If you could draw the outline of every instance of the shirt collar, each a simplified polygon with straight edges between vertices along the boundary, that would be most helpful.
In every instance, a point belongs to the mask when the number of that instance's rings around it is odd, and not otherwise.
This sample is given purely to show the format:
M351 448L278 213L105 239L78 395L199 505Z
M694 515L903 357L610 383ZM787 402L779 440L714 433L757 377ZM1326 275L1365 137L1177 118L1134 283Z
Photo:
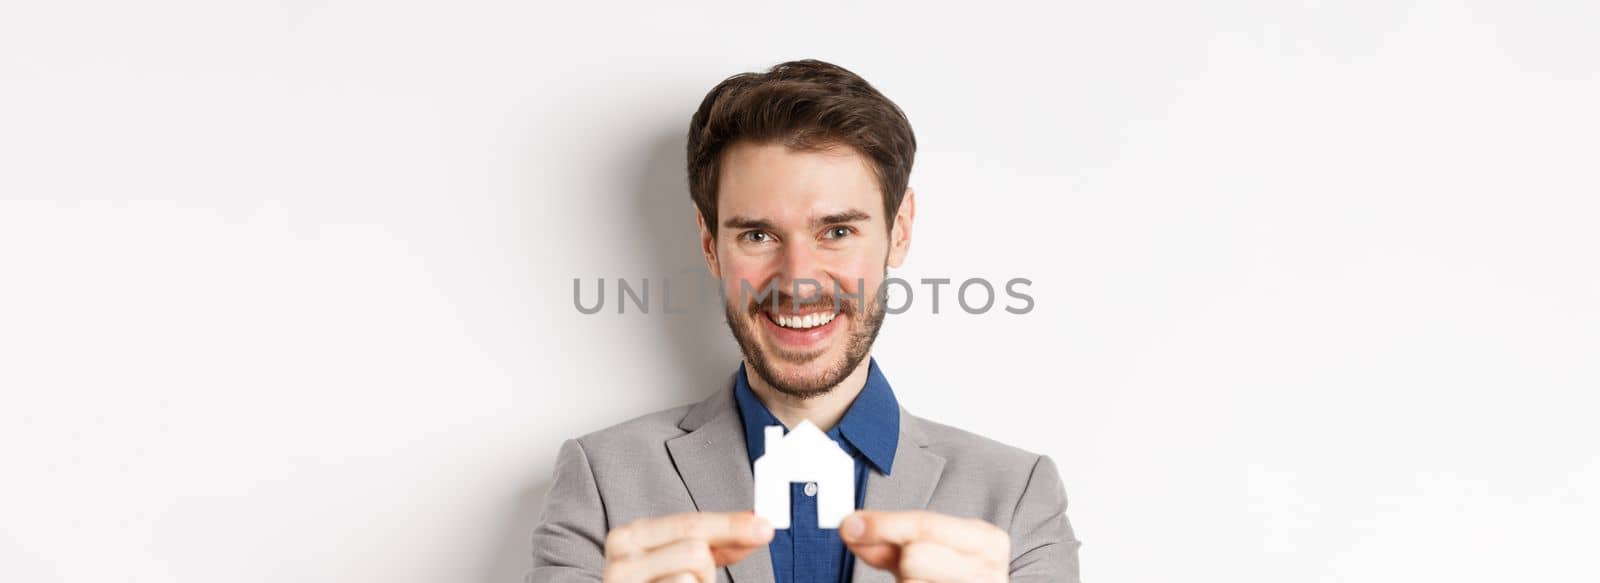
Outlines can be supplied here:
M885 476L890 474L897 447L900 427L899 405L888 382L873 358L869 357L869 369L866 384L847 410L838 424L826 433L837 441L842 439L850 449L854 449ZM749 385L745 366L742 362L735 377L735 398L742 418L748 452L752 463L764 453L764 427L771 425L783 425L755 395Z

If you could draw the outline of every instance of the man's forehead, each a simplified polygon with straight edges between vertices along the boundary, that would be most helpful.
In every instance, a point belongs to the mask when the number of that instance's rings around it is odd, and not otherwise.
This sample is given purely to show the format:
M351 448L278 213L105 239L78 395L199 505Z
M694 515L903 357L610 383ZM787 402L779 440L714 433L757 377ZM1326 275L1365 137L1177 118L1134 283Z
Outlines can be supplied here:
M778 190L795 192L816 191L835 191L843 188L858 189L876 184L876 174L870 161L852 148L835 148L827 150L795 150L776 143L766 144L742 144L731 149L723 159L720 170L719 183L727 189L738 191L753 190Z
M741 145L743 150L729 157L724 167L718 195L719 215L784 223L797 222L808 223L829 216L866 214L868 219L875 216L881 202L877 181L870 168L854 150L817 152L791 150L779 144Z

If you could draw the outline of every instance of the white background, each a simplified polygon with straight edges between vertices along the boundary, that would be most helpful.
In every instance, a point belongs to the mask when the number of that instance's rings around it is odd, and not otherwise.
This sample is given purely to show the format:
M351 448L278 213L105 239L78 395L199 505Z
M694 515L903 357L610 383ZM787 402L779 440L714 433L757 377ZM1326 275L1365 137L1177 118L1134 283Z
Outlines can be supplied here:
M915 245L900 278L1031 277L1037 309L1024 316L921 310L890 317L874 353L910 410L1055 458L1064 474L1087 581L1595 581L1600 479L1600 257L1600 145L1600 12L1585 2L1081 2L1059 7L835 3L592 6L454 2L5 2L0 24L0 581L515 582L529 562L528 540L560 440L702 396L734 369L737 352L716 312L580 315L572 305L572 278L702 277L683 171L683 132L702 95L725 76L807 56L836 62L866 77L907 111L921 145L912 179L920 200Z

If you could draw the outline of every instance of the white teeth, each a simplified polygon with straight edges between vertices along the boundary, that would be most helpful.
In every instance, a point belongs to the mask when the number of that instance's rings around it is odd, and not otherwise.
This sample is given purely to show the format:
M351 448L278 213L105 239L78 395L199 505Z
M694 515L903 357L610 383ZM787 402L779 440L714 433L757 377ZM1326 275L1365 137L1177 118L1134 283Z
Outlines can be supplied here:
M827 324L836 317L836 314L830 313L815 313L802 316L773 315L774 321L782 327L800 329L807 329L816 327Z

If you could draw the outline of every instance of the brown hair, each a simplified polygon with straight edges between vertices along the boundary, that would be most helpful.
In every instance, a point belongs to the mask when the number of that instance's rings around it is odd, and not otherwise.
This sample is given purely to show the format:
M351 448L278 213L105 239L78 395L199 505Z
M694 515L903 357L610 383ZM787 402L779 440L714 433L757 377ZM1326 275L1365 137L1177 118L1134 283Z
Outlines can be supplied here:
M917 143L907 118L898 106L853 72L833 64L812 59L779 63L764 73L742 73L729 77L709 91L691 120L687 143L687 165L690 194L712 233L716 233L718 186L721 155L731 144L746 140L758 143L780 142L792 150L817 151L840 145L852 147L872 162L882 191L887 224L891 227L907 187Z

